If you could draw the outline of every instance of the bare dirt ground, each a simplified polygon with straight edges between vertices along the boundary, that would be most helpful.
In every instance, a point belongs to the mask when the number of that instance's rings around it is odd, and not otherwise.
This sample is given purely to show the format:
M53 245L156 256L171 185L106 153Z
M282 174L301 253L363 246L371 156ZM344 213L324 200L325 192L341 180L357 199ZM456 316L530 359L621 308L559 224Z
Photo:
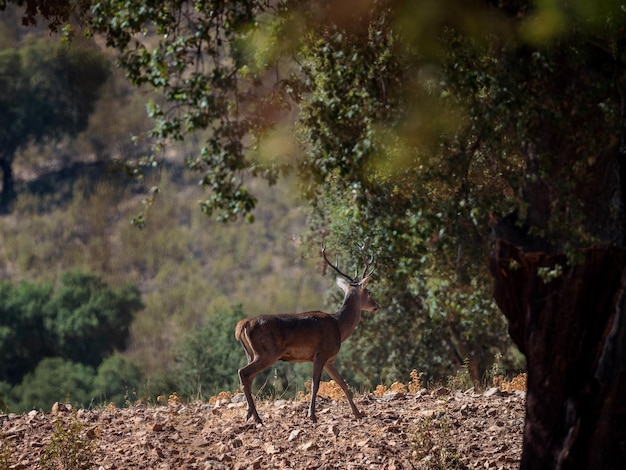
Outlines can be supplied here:
M240 395L215 399L210 403L181 403L175 395L162 405L138 405L125 409L108 408L72 411L57 403L50 413L33 412L23 415L0 415L0 469L76 468L115 469L402 469L513 469L518 467L521 449L525 397L523 391L504 392L495 388L484 393L456 392L442 388L432 391L421 390L416 393L389 392L380 397L372 394L358 396L355 402L365 417L358 420L352 417L347 401L318 399L318 423L314 424L306 417L308 403L304 400L257 401L257 406L264 423L262 427L245 421L245 406ZM40 460L47 455L47 463Z

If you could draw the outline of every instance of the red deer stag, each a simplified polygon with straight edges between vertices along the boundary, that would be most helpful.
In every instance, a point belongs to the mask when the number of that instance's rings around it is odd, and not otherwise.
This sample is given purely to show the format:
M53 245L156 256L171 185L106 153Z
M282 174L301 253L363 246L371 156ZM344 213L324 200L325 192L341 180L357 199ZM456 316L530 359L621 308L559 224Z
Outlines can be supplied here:
M337 264L333 265L326 256L325 248L322 248L322 255L327 264L338 273L337 284L345 293L343 302L339 310L333 314L318 311L290 314L264 315L242 320L236 325L235 338L240 341L246 353L248 364L239 370L240 382L247 401L247 409L246 420L252 416L257 423L262 423L255 406L251 391L252 382L258 373L280 360L290 362L313 362L313 368L311 398L308 415L316 423L315 403L323 368L344 391L354 415L358 418L362 416L355 405L347 385L339 373L334 363L342 342L352 335L360 320L362 311L377 311L380 305L374 300L366 287L373 272L370 268L373 260L368 261L362 246L361 253L366 266L360 279L355 279L340 271Z

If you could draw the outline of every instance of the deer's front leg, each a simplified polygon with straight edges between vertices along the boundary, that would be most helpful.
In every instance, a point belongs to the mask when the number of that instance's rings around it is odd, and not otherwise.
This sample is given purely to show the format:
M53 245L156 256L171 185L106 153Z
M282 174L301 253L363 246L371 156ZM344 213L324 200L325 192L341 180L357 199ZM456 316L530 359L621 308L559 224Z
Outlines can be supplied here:
M319 385L326 358L322 359L317 355L313 363L312 389L311 392L311 400L309 408L308 415L315 424L317 420L315 413L315 403L319 388Z
M354 404L352 396L348 386L339 373L336 367L333 362L329 361L325 366L326 370L330 376L342 389L348 400L353 413L356 418L362 418L363 416Z

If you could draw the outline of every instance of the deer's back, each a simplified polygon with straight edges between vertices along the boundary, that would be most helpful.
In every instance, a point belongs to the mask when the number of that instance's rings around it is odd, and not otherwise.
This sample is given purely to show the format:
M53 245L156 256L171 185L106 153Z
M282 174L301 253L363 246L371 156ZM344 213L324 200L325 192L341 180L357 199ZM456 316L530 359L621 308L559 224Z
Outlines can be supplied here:
M341 343L339 327L336 319L327 313L315 311L296 314L263 315L238 322L236 330L237 338L248 343L257 355L274 356L276 360L282 360L292 362L307 362L312 361L315 354L323 354L334 358L338 352Z

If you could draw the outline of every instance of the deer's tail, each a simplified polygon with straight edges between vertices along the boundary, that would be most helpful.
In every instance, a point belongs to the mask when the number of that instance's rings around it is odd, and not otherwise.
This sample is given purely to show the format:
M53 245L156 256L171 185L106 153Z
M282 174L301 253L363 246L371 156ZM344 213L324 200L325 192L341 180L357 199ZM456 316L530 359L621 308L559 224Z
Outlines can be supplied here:
M245 319L238 322L235 329L235 338L239 341L241 341L244 329L247 325L248 321Z
M251 344L249 339L248 332L250 325L249 320L245 319L238 322L235 329L235 338L240 342L244 349L249 362L252 361L255 356L254 350Z

